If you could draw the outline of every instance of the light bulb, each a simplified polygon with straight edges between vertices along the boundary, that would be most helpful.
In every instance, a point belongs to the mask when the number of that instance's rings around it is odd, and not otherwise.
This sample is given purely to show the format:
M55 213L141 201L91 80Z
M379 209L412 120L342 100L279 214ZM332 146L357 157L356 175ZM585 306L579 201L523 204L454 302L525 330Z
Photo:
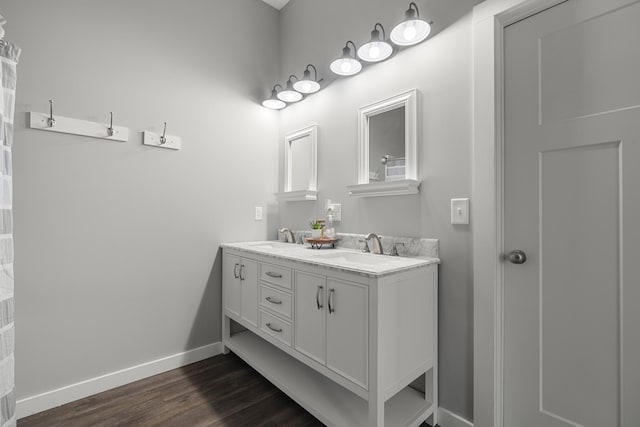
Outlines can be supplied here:
M302 98L302 94L293 90L286 90L278 93L277 96L280 100L291 103L292 102L297 102L301 100Z
M341 71L345 73L349 73L351 70L351 66L350 62L346 61L343 61L341 65Z
M407 40L412 40L415 38L417 33L416 29L414 25L407 24L407 25L404 30L403 35L406 41Z
M309 92L311 89L311 84L309 82L305 81L302 85L302 88L303 92Z
M375 59L379 58L380 54L380 49L377 44L374 44L369 50L369 54L371 58Z

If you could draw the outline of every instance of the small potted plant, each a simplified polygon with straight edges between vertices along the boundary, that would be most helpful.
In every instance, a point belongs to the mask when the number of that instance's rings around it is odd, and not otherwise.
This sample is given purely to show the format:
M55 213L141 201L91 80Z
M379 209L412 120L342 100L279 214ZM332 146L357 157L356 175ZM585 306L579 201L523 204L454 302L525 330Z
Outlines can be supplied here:
M319 220L313 220L308 223L310 223L311 231L311 237L314 238L318 238L322 237L323 225L323 221Z

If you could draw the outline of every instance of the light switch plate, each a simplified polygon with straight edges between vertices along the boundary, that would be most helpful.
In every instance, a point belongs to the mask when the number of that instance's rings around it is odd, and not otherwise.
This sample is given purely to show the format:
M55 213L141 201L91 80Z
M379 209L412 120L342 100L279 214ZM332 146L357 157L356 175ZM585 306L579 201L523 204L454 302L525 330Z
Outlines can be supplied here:
M469 224L469 198L460 198L458 199L451 199L451 224Z
M263 208L259 206L260 207L255 207L255 220L257 221L261 221L263 218Z

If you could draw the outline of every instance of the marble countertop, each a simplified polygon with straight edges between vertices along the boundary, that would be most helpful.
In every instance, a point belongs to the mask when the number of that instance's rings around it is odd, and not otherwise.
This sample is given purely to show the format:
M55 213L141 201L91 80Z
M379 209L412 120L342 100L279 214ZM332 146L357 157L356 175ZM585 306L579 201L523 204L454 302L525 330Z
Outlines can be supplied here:
M326 267L337 270L356 273L374 277L379 277L394 273L422 267L431 264L436 264L440 262L439 258L422 256L418 257L394 256L366 253L357 250L345 248L327 249L313 249L308 245L302 245L273 241L254 241L250 242L227 243L220 245L223 247L291 261Z

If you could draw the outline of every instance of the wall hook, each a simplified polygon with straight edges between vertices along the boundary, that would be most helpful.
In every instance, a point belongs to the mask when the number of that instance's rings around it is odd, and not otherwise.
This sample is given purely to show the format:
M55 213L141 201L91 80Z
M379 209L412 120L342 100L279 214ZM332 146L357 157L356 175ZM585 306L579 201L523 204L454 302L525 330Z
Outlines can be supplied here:
M54 126L56 122L53 116L53 101L51 100L49 100L50 106L50 112L47 122L48 127L52 127Z
M166 135L166 122L164 122L163 134L161 135L160 140L160 144L162 145L166 143L167 142Z
M109 137L113 136L114 135L113 120L113 112L110 112L110 124L108 128L107 129L107 133Z

